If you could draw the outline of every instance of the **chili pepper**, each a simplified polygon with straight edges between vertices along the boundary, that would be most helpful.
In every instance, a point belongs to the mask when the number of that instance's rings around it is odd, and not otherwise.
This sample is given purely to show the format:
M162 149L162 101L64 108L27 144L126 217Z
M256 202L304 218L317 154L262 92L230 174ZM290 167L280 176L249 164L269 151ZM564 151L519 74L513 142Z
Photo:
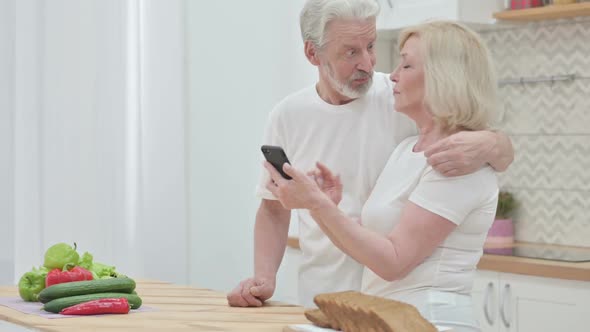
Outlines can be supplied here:
M68 307L60 311L60 314L67 315L86 315L109 314L127 314L130 310L130 306L126 298L105 298L81 303L73 306Z
M56 284L68 282L90 280L94 280L91 272L81 267L77 266L71 268L72 264L66 264L62 270L58 269L54 269L49 272L45 280L46 287Z

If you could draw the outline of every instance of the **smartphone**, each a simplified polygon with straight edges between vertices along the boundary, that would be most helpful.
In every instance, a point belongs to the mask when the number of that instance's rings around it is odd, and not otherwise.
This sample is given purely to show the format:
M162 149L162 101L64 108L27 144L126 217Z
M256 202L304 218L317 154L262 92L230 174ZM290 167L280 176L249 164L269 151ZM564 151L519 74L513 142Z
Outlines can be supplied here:
M290 164L290 163L283 149L278 146L264 145L260 148L267 161L274 166L275 169L281 174L283 178L290 180L292 178L283 171L283 164L286 163Z

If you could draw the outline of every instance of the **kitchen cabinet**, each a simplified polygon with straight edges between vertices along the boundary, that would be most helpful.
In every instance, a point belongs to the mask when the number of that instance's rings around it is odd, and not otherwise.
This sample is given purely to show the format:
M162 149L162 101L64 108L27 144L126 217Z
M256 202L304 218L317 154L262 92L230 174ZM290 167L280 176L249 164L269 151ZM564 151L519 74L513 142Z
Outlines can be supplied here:
M490 24L494 22L493 13L500 11L504 8L504 1L492 0L379 0L381 11L377 21L377 30L394 30L422 22L429 19L444 19L462 22L468 24Z
M575 332L587 331L590 321L590 282L556 279L480 270L479 269L474 285L472 294L478 318L483 332L506 332L510 331L527 332L559 331L568 325L568 331Z
M562 331L566 325L568 332L578 332L587 331L590 324L590 267L585 263L568 263L556 261L493 255L484 255L480 261L474 282L472 294L475 311L483 332L549 332ZM277 294L291 299L297 297L297 270L301 253L297 239L291 237L277 282ZM538 275L525 275L525 273L538 273ZM517 273L509 273L513 271L520 271Z

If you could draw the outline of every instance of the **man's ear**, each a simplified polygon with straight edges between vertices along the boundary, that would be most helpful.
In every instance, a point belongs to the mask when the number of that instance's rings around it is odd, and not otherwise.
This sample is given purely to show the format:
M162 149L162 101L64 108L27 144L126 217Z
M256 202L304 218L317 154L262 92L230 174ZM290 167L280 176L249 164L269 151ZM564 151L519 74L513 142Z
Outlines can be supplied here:
M320 64L319 59L318 51L316 46L310 41L305 41L304 46L304 51L307 58L309 62L315 66L317 66Z

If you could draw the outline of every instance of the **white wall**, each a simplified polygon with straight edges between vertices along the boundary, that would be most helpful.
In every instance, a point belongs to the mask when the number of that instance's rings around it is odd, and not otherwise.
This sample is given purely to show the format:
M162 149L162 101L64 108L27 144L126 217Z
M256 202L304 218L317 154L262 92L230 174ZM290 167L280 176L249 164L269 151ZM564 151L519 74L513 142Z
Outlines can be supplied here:
M15 108L12 145L9 130L1 132L9 137L0 145L2 156L10 156L10 148L14 151L14 190L0 192L0 204L14 207L14 223L8 225L6 234L15 244L6 244L15 279L34 265L42 265L44 249L57 242L78 243L80 253L87 250L94 254L96 260L117 266L118 270L131 276L154 278L181 283L188 282L184 128L184 48L183 1L132 0L68 1L18 0L16 5L15 50L15 89L13 93ZM0 46L13 39L2 30ZM10 179L10 163L5 162L9 169L0 173ZM11 213L9 208L3 211L2 220ZM1 18L2 25L11 20ZM2 60L2 71L7 62Z
M259 202L254 193L261 166L261 153L259 149L268 115L274 104L288 94L316 81L316 69L308 63L303 53L303 44L299 35L298 16L304 0L290 1L263 0L257 1L188 1L187 20L188 27L189 101L190 208L191 232L190 254L191 266L191 282L200 286L229 291L241 279L252 274L253 256L253 228L255 212Z
M0 0L0 46L9 48L13 39L16 57L2 51L1 72L14 70L14 80L8 74L1 77L2 107L0 152L2 156L0 200L2 227L1 260L9 261L2 272L14 269L13 282L32 266L42 264L43 251L54 242L77 242L81 251L90 250L99 261L115 264L122 272L138 276L227 290L252 271L252 231L257 200L253 193L260 170L260 145L267 116L274 104L289 93L315 82L316 70L305 59L298 29L298 16L303 0L282 3L273 0L223 3L195 1L120 0L84 1ZM187 222L187 197L190 197L190 226ZM16 18L10 31L10 17Z
M124 223L125 199L124 175L125 149L124 141L125 129L125 75L124 30L125 5L116 1L88 2L54 1L50 4L39 1L19 0L16 5L16 35L17 39L15 149L15 271L17 277L32 266L42 264L44 250L55 242L77 242L81 250L91 251L98 260L124 267L127 262L118 252L125 249L125 234L119 228Z
M14 97L14 24L14 0L0 0L0 41L4 41L0 45L0 231L0 284L5 284L12 281L12 276L14 272L14 240L13 195L14 152L13 147Z
M137 254L142 257L144 276L186 284L189 280L188 241L189 243L187 197L188 187L186 169L187 152L185 147L186 107L186 84L184 0L144 0L139 2L140 10L140 43L139 47L140 71L131 77L140 78L140 106L139 129L140 157L139 164L140 182L138 183L139 199L136 233L138 240Z

